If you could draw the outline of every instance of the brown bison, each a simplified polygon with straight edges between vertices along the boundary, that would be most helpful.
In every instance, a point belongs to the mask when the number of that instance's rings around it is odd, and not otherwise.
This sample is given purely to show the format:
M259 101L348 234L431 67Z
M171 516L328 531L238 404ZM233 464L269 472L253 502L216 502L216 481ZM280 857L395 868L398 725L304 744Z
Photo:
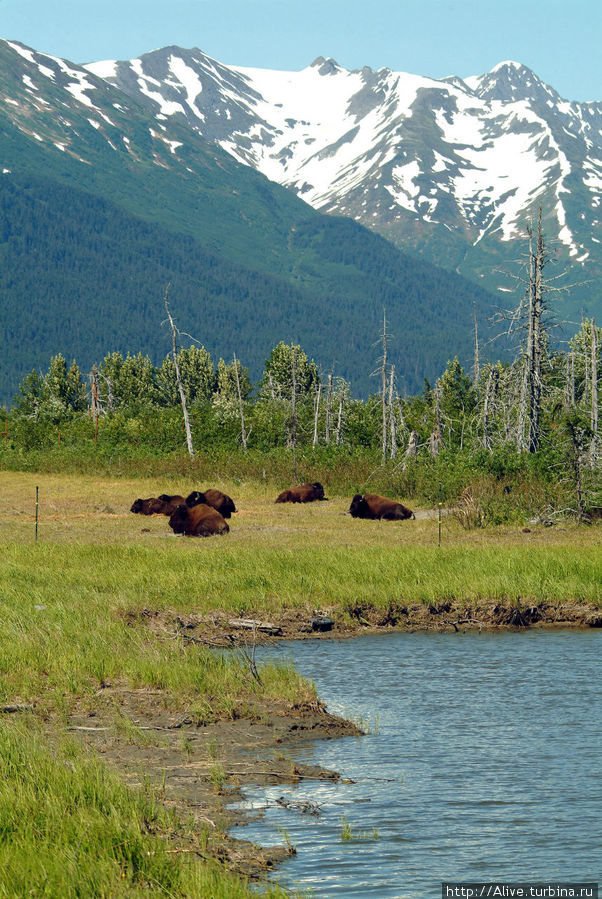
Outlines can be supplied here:
M280 493L275 502L280 503L290 502L293 503L305 503L319 500L324 501L325 499L323 486L318 482L304 484L291 488Z
M152 496L147 499L135 499L130 508L130 512L134 512L140 515L171 515L178 503L166 502L164 493L162 496ZM184 501L181 497L177 497L180 501Z
M197 491L191 492L185 501L186 505L191 508L199 504L203 503L212 507L217 511L225 518L230 518L232 513L237 511L233 500L227 495L216 489L211 488L203 492Z
M222 515L209 505L201 503L189 508L185 503L177 506L169 520L169 525L176 534L182 534L189 536L205 537L220 534L225 534L229 532L229 527Z
M361 495L357 494L353 497L349 510L352 517L358 518L378 520L382 519L387 520L403 520L415 518L413 511L399 503L379 495L371 494Z
M178 495L169 495L163 494L156 498L142 499L136 499L130 509L131 512L145 515L160 514L170 516L175 510L177 505L184 502L184 498Z

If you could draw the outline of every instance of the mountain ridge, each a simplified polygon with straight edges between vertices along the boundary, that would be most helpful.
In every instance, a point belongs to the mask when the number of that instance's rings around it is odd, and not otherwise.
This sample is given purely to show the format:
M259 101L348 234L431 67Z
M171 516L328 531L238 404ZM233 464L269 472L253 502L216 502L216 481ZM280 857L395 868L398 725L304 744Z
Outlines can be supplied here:
M602 250L594 235L600 226L599 209L602 198L602 102L568 102L527 67L514 61L503 61L487 73L462 79L452 75L440 80L383 69L344 70L334 59L320 56L299 73L224 65L199 51L172 47L156 50L133 61L88 64L87 68L135 95L163 121L178 118L241 161L291 189L320 211L352 217L397 245L494 288L500 286L500 277L490 269L502 267L518 255L517 242L524 238L526 222L535 217L542 202L547 236L557 245L558 255L582 272L586 281L602 272Z
M392 358L407 390L419 389L424 376L434 378L456 352L466 361L470 356L473 305L485 323L496 297L460 278L400 252L385 240L351 220L322 214L177 121L158 122L139 101L76 65L0 41L0 151L4 163L0 178L1 338L6 350L0 362L1 399L10 400L20 379L34 366L46 367L43 357L61 351L67 357L75 355L84 367L98 360L98 354L113 349L149 352L155 360L165 355L165 339L157 321L165 284L179 271L179 287L173 286L174 310L183 329L196 335L214 355L227 357L234 350L256 378L272 346L281 339L300 341L325 369L331 366L336 346L337 372L350 380L355 391L370 392L371 346L379 330L384 305L397 341Z

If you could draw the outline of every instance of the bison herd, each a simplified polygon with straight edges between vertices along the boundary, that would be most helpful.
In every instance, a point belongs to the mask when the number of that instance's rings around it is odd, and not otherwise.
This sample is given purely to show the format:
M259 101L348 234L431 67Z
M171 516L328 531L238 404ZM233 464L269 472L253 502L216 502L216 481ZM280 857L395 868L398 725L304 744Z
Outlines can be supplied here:
M216 489L208 489L202 492L195 490L187 496L162 494L157 498L136 499L129 510L133 513L148 515L160 514L169 517L169 525L176 534L202 537L229 533L229 526L226 519L236 512L235 504L230 497ZM357 494L353 497L349 510L351 517L376 520L404 520L416 517L411 510L399 503L376 494ZM292 487L280 493L276 499L275 503L304 503L326 500L323 487L318 481Z

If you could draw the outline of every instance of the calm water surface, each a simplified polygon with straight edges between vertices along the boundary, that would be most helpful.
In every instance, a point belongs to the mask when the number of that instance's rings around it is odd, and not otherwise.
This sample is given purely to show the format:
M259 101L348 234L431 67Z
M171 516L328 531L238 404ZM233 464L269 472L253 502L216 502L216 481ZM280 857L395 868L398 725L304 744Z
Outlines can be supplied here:
M293 758L335 769L356 784L305 783L295 787L279 785L248 793L252 807L262 808L280 797L297 802L309 800L322 808L319 818L280 808L268 808L263 818L234 833L263 845L283 844L283 829L298 851L277 870L277 881L291 888L310 889L315 897L372 897L376 899L424 899L441 896L441 880L602 880L602 727L600 679L602 655L602 631L535 631L523 633L479 634L399 634L342 641L312 641L283 644L264 650L262 655L293 660L298 670L313 680L330 711L372 726L370 735L282 749ZM342 841L342 819L366 838Z

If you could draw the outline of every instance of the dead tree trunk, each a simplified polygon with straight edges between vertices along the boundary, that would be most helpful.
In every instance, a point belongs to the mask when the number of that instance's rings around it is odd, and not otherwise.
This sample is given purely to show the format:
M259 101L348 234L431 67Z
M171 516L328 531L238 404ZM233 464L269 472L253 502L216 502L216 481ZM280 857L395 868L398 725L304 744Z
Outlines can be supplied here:
M107 386L107 401L109 413L113 413L114 409L114 400L112 387L113 387L111 378L107 376L106 380Z
M91 410L95 428L95 443L97 442L99 413L100 409L99 389L98 376L98 370L96 365L94 365L90 374L91 384Z
M234 362L234 367L236 384L238 400L240 421L241 423L241 438L243 449L247 451L247 436L245 424L244 411L240 382L237 359L235 353L233 358Z
M599 454L598 438L599 422L598 395L598 358L597 335L594 318L591 321L591 428L592 434L590 455L592 468L597 467Z
M333 383L333 376L331 371L328 376L328 382L326 402L326 411L325 434L325 440L326 444L330 444L331 418L332 389Z
M476 311L476 304L473 308L474 322L475 345L474 354L473 384L477 385L479 380L480 372L479 350L478 335L478 329Z
M174 364L177 385L180 397L182 407L188 452L194 458L194 450L190 425L187 407L186 397L182 382L177 356L176 336L178 332L171 314L169 310L167 297L170 284L166 289L164 298L166 311L171 328L172 338L172 356Z
M574 351L572 351L566 355L566 379L565 402L565 411L568 411L575 406L575 380Z
M491 409L494 404L496 395L499 376L499 370L493 366L491 366L487 382L484 401L483 412L483 447L486 449L491 449L490 423Z
M542 364L543 342L542 320L543 310L543 268L545 264L545 251L542 227L542 211L540 206L535 256L533 262L533 277L529 292L530 318L532 322L532 335L531 354L529 360L529 380L530 384L529 399L529 452L534 453L539 449L540 441L540 419L542 396Z
M395 368L394 364L391 368L389 387L389 396L388 400L390 427L390 458L395 460L397 453L397 440L396 429L395 412L393 400L394 396L394 386Z
M339 403L337 423L335 441L336 439L336 445L339 445L341 441L342 419L343 413L343 392L342 388L339 397Z
M318 387L316 393L314 401L314 421L313 444L314 446L318 445L319 440L318 433L319 412L320 408L321 387L321 383L318 383Z
M416 431L412 431L410 434L407 447L405 453L405 459L408 460L417 456L419 441L420 440L419 435Z
M382 404L382 461L384 465L386 459L387 445L387 373L386 369L387 363L387 343L386 320L386 314L383 312L383 318L382 345L383 351L381 363L381 382Z
M440 402L441 389L438 380L433 391L434 403L433 415L434 419L434 430L430 438L430 447L432 455L437 456L440 448L441 440L442 424Z
M289 446L296 449L297 429L296 404L297 400L296 361L296 347L293 346L292 361L292 376L291 399L291 414L289 436Z

